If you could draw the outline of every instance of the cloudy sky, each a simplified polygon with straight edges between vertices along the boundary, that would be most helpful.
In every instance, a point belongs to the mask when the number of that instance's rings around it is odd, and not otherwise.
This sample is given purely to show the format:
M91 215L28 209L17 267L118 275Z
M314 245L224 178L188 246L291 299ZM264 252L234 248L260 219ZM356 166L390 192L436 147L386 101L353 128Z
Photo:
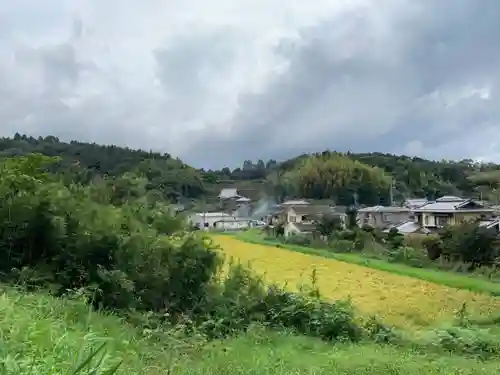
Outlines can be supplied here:
M10 136L16 132L123 145L169 152L199 167L216 167L239 164L245 159L285 158L304 152L326 149L401 153L438 158L477 158L500 161L500 1L493 0L238 0L0 0L0 135Z

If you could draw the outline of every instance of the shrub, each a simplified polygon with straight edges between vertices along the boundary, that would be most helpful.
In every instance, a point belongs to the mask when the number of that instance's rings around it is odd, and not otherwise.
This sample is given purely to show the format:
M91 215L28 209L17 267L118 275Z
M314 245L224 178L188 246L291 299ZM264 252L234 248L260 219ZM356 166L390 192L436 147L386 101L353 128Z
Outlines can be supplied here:
M273 328L284 328L293 329L298 333L321 338L325 340L356 341L362 337L362 329L355 323L352 307L347 302L329 303L321 301L318 293L290 293L276 286L267 286L248 269L236 264L231 267L227 276L223 282L220 291L211 301L211 308L208 312L208 317L204 317L201 327L210 337L218 337L242 330L248 329L250 325L257 322Z
M500 353L500 344L488 330L473 328L456 327L453 326L437 329L429 333L426 338L428 346L435 348L443 349L447 351L462 354L477 356L483 359L486 359Z
M494 229L488 229L480 226L476 223L470 223L466 222L458 226L448 227L443 230L440 234L442 245L442 251L441 255L452 261L461 261L467 263L471 263L474 267L484 265L491 265L499 254L495 246L496 237L496 233Z
M427 253L428 258L431 260L435 260L439 258L442 254L443 250L443 244L439 236L437 236L430 235L425 237L425 238L422 242L423 246Z
M285 243L290 244L301 246L310 246L312 241L312 237L307 235L291 235L293 236L289 236L285 239Z

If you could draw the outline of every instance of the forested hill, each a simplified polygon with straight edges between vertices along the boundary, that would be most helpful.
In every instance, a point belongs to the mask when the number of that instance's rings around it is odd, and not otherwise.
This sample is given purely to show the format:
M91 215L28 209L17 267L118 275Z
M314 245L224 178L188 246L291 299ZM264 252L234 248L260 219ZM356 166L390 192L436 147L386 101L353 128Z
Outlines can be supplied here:
M480 197L499 203L500 164L476 164L472 160L452 161L433 161L420 158L377 153L339 153L327 151L321 153L302 155L283 162L272 160L245 161L240 168L208 171L191 167L170 155L126 148L74 141L68 143L51 136L35 138L17 134L12 138L0 138L0 156L10 157L34 152L62 158L56 169L76 182L87 183L97 176L105 175L116 178L126 173L130 176L136 175L147 179L147 190L159 190L165 198L176 200L183 197L195 199L214 195L221 186L251 187L265 194L272 194L278 199L295 196L316 199L334 199L340 204L350 204L356 194L359 203L375 204L388 202L390 187L392 182L394 198L399 201L409 197L425 197L432 198L446 194Z
M200 172L185 164L180 160L169 155L126 148L74 141L68 143L60 141L57 137L49 136L36 138L17 134L12 138L0 138L0 156L9 157L18 156L30 153L40 153L47 156L58 157L62 160L55 166L56 171L75 182L87 183L98 177L106 176L110 179L117 178L127 173L131 176L138 176L148 178L147 190L159 190L165 198L175 200L181 196L192 198L197 198L206 193Z

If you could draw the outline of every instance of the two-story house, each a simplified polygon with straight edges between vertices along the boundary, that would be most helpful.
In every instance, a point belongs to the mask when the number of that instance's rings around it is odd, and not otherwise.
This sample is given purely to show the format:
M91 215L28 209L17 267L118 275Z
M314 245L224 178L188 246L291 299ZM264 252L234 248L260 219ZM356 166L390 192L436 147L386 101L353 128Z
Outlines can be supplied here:
M285 232L285 236L296 234L303 234L310 233L315 230L316 225L323 215L330 215L338 217L342 226L345 226L346 220L346 216L345 212L340 212L333 207L326 205L298 205L296 206L292 206L285 208L283 213L284 217Z
M376 228L383 229L395 224L404 222L410 220L412 217L411 209L407 207L385 206L374 206L372 207L368 207L362 208L357 211L357 220L358 226L362 227L366 225Z
M471 199L466 199L453 196L444 196L433 201L413 209L415 217L415 221L425 228L435 230L443 227L447 225L456 225L468 221L477 221L483 219L490 219L493 215L494 209L487 207L480 203Z

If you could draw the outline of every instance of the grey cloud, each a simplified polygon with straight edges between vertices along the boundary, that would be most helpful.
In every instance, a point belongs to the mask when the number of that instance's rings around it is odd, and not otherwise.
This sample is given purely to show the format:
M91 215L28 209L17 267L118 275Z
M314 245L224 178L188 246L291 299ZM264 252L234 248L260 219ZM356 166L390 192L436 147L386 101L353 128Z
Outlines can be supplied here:
M4 135L18 131L28 131L37 134L54 134L67 139L79 139L157 149L175 154L196 165L206 167L234 166L249 158L286 158L300 153L325 149L416 153L435 158L464 158L477 156L499 158L500 145L494 144L495 135L500 129L500 3L496 0L381 0L326 15L317 10L315 22L299 22L300 11L295 24L269 29L271 22L261 22L261 8L276 11L278 2L255 2L255 8L235 7L230 16L217 14L217 2L197 18L191 14L192 27L175 28L176 12L170 20L156 19L154 7L135 12L131 2L124 1L124 12L118 11L107 26L86 13L62 15L56 11L52 17L65 20L69 27L56 43L50 38L22 48L16 40L1 35L15 35L22 30L22 15L15 13L15 29L0 30L0 57L16 52L13 64L0 62L0 132ZM142 24L144 34L138 38L135 34ZM327 5L328 1L317 2L318 10ZM51 0L54 7L64 0ZM276 68L284 62L287 68Z
M226 160L232 155L238 155L240 159L260 154L278 158L288 157L300 152L319 150L326 148L341 150L399 152L411 151L408 146L417 142L422 144L421 150L431 157L462 158L476 155L488 140L480 136L483 129L494 127L500 131L500 99L498 95L500 71L500 3L493 1L421 1L418 13L402 11L385 19L385 24L391 31L381 40L370 23L370 14L361 14L350 19L333 19L302 33L302 44L290 56L290 67L286 74L275 79L269 90L262 95L242 99L233 138L220 144L215 138L211 140L217 150L225 150ZM489 87L489 99L482 99L479 92L467 98L467 87L474 88ZM471 130L479 136L470 137Z

